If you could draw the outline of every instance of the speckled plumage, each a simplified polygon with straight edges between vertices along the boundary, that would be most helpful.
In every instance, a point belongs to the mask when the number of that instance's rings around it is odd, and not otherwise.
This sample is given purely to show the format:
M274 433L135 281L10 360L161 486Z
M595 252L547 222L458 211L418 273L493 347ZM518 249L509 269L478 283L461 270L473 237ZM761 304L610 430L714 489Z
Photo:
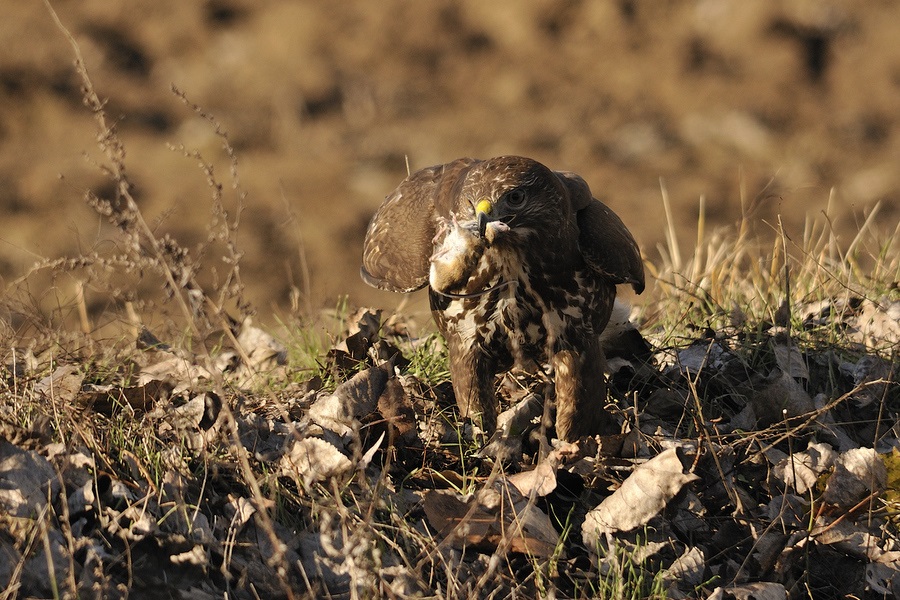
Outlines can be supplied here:
M477 419L488 434L496 426L497 408L493 381L495 374L527 360L550 364L555 380L558 436L568 441L607 430L611 420L603 407L605 397L604 360L598 337L608 322L618 283L631 283L639 293L645 284L640 254L630 233L615 214L592 196L587 184L577 175L553 171L532 159L510 156L482 161L463 159L414 173L388 196L369 226L364 249L362 275L367 282L383 289L406 292L428 285L433 315L449 346L451 379L462 416ZM490 207L490 214L476 214L476 207Z

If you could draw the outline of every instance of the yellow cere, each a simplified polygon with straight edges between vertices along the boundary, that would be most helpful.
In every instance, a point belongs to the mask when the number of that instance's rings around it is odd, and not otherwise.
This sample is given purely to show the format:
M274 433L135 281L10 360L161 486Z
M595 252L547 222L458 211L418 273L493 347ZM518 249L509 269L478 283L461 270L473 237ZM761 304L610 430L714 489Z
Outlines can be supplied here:
M475 208L477 214L483 213L488 214L491 212L492 208L491 202L487 199L481 199L477 204Z

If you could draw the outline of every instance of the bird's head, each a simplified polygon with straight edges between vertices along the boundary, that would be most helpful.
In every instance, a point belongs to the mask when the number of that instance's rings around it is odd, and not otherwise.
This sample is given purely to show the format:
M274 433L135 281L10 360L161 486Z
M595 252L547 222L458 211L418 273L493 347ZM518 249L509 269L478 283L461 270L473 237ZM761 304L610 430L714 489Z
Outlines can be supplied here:
M468 173L463 184L461 199L469 206L464 208L476 222L478 235L490 245L501 240L516 240L523 241L530 236L553 237L571 221L571 211L564 186L555 173L543 165L531 159L514 156L504 156L480 162Z
M465 158L419 170L406 178L384 201L369 225L366 235L361 273L365 281L378 288L401 292L415 291L432 281L434 289L453 288L472 277L482 256L487 254L491 261L508 258L539 262L542 272L552 271L562 273L577 262L611 283L631 283L639 293L644 287L643 265L637 244L621 220L602 202L594 198L586 182L574 173L551 170L534 160L515 156L504 156L485 160Z

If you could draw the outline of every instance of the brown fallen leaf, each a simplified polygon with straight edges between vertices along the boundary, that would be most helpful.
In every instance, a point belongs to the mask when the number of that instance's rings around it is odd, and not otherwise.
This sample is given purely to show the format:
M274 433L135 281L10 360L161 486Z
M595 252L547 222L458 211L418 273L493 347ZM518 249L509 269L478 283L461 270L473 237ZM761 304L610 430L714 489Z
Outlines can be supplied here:
M171 353L159 352L159 354L166 357L161 361L143 368L140 373L137 380L137 386L143 386L155 381L169 381L173 386L172 394L176 394L194 389L198 386L201 380L208 380L212 379L211 375L208 370L186 359Z
M141 385L122 387L111 385L88 385L77 396L78 405L104 415L111 415L115 410L127 406L139 411L148 411L155 402L168 396L173 387L172 382L165 380L156 379L147 381Z
M413 443L417 438L417 432L418 424L413 404L408 393L398 377L392 377L386 383L383 391L378 398L377 405L378 411L394 432L390 438L396 442L397 438L407 444Z
M373 412L393 370L391 363L387 362L376 367L372 367L354 375L351 379L339 385L332 394L318 399L309 408L309 417L313 422L342 436L350 434L353 428L353 421Z
M52 374L39 381L35 386L35 392L53 400L66 404L73 402L80 391L84 379L84 375L76 365L63 365L54 370Z
M866 565L866 581L873 591L886 597L892 597L896 598L900 589L900 566L896 563L891 564L874 563Z
M48 503L48 499L53 500L59 489L59 480L54 469L46 459L35 451L23 450L4 440L0 440L0 507L3 513L14 517L31 518Z
M706 557L702 549L698 547L690 547L665 570L663 575L663 579L670 584L682 584L682 588L686 590L692 590L703 582L703 576L706 565Z
M870 346L876 347L888 344L896 344L900 339L900 300L890 301L886 299L879 302L874 302L868 299L864 299L857 315L849 320L851 326L855 331L851 332L850 338Z
M452 535L456 538L453 545L459 547L465 545L477 547L483 545L495 548L502 529L498 516L490 513L476 505L472 505L462 500L454 493L431 490L425 493L423 500L423 508L429 522L437 531L439 537L445 538ZM494 537L493 545L489 540Z
M810 374L806 362L800 350L795 344L780 342L772 342L772 348L778 367L784 372L796 379L800 379L809 380Z
M344 339L330 349L327 355L328 361L339 375L342 371L354 369L368 357L370 349L374 343L380 339L381 321L381 311L362 308L347 319L349 327Z
M817 517L809 535L819 544L829 545L848 555L871 562L888 563L898 562L900 558L900 551L892 549L893 543L889 540L885 540L867 527L865 522L854 523L850 520L821 515Z
M258 371L265 371L286 363L287 359L287 349L271 335L259 328L252 325L251 319L249 317L240 325L240 331L236 338L251 368Z
M788 372L775 368L766 380L763 387L753 394L744 410L731 421L733 426L748 429L758 427L762 428L787 418L792 418L816 411L815 403L800 383L795 380Z
M891 391L892 387L896 388L900 374L900 370L894 362L888 361L876 355L864 355L855 365L852 373L854 384L858 389L852 394L853 400L857 407L862 408L874 403L877 405L886 401Z
M772 476L782 482L783 485L793 487L797 494L803 495L815 485L820 475L832 467L838 455L827 444L810 442L807 450L803 452L796 452L781 459L775 464L772 470Z
M551 452L546 459L542 461L533 469L527 471L523 471L509 476L507 480L514 485L523 496L530 496L533 492L535 496L542 497L552 492L557 487L556 471L559 464L559 457L555 452Z
M380 338L382 310L362 308L348 319L349 326L347 334L344 340L334 347L347 352L356 360L364 360L369 347Z
M707 600L724 600L728 599L741 600L786 600L787 596L787 592L784 586L779 583L765 582L757 582L733 586L726 588L716 588Z
M835 460L833 473L828 479L822 498L824 502L845 507L852 507L871 493L879 493L885 489L887 482L887 472L885 464L875 450L870 448L859 448L846 451Z
M499 506L493 507L486 506L472 497L466 500L454 493L431 490L424 495L423 506L428 521L438 532L439 537L448 539L452 546L459 549L470 548L486 552L496 551L502 544L507 543L509 551L544 558L553 554L556 543L533 534L526 525L517 520L520 515L524 517L543 516L550 523L545 514L532 504L527 504L527 511L534 511L533 515L525 515L523 511L505 511L500 508L508 505L501 502Z
M633 472L614 493L587 514L582 529L584 542L589 547L595 547L600 534L631 530L646 523L660 512L673 497L687 484L700 478L692 473L685 473L677 448L669 448L650 460L635 468Z
M291 444L290 448L281 458L280 467L282 474L289 476L299 476L307 487L318 481L320 481L349 472L353 467L352 461L333 445L320 438L309 437L299 440L294 440Z
M724 364L730 360L733 355L727 348L717 341L711 342L707 340L699 340L677 352L677 365L681 371L694 375L698 374L705 369L710 369L714 371L721 370Z

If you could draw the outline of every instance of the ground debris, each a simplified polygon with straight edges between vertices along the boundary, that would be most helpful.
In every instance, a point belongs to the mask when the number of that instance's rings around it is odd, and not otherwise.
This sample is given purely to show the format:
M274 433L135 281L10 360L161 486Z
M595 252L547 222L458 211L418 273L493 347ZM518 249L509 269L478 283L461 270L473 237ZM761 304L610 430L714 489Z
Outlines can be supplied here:
M130 369L106 370L72 361L23 377L41 415L23 427L8 410L1 414L0 501L3 505L0 576L30 593L48 595L47 564L76 592L156 589L202 596L342 597L427 595L440 588L444 597L476 596L485 584L500 595L578 597L588 588L600 595L622 595L610 582L631 586L643 597L774 598L804 590L870 597L900 588L900 555L893 517L898 503L898 389L894 359L878 352L808 346L791 337L783 326L742 334L705 331L679 348L655 347L643 338L619 345L610 367L610 391L621 433L567 443L552 439L552 387L539 364L497 378L502 411L497 432L481 447L470 424L459 421L449 381L427 375L442 344L414 338L396 318L386 326L379 311L361 310L325 356L319 372L274 394L254 386L286 374L281 345L248 323L233 332L241 350L225 344L208 360L160 342L140 345ZM851 575L834 582L830 574L842 569Z

